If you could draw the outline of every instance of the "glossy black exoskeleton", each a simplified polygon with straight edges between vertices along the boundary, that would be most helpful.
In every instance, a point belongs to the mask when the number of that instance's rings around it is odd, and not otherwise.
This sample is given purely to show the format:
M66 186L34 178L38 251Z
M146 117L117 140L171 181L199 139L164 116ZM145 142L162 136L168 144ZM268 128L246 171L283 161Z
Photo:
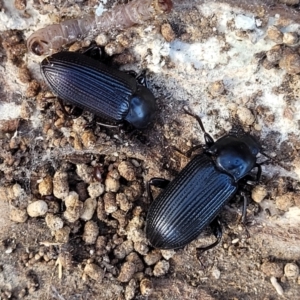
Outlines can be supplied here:
M164 189L151 204L148 213L146 221L146 235L152 246L162 249L174 249L183 247L198 237L201 232L210 224L217 239L213 244L201 249L203 251L207 250L215 246L220 242L222 235L221 227L217 217L224 206L237 192L242 183L247 185L250 172L256 168L254 184L259 181L261 174L261 166L257 161L257 156L261 149L261 147L252 135L245 133L241 135L231 134L226 135L215 142L210 135L206 133L200 118L188 112L187 113L197 119L204 134L206 144L203 153L196 155L192 159L178 175L174 180L170 182L162 178L152 178L148 184L148 193L152 201L150 186L153 185ZM245 217L247 198L242 190L241 194L244 200L243 220ZM201 146L195 146L190 153Z
M44 59L41 64L41 72L46 82L52 91L61 99L91 112L99 116L110 123L121 123L126 121L138 129L144 129L153 120L156 109L156 104L154 96L148 88L131 75L113 68L80 53L70 52L59 52Z

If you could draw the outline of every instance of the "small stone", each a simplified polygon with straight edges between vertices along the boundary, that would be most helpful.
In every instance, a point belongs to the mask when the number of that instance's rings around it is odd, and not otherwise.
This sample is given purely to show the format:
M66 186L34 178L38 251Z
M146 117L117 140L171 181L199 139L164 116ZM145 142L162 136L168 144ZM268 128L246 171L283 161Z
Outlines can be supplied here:
M176 250L171 249L173 250L160 250L161 253L163 258L166 260L168 260L174 256L176 252L174 251Z
M103 47L107 44L109 40L107 35L103 33L102 33L98 35L95 39L96 44L99 46Z
M99 234L99 228L96 222L92 221L88 221L85 225L84 228L84 232L82 237L83 241L87 244L95 244L98 236Z
M282 44L283 42L283 33L275 26L270 26L267 31L267 36L273 41L278 44Z
M237 114L240 119L242 123L249 126L253 124L255 120L255 118L251 111L248 108L241 106L237 109Z
M123 193L118 193L116 196L116 201L119 206L121 210L126 212L130 210L131 209L133 205L132 202L128 201L128 200L125 194Z
M85 221L91 220L96 210L97 206L97 200L93 198L88 198L83 204L83 211L81 215L80 216L81 219Z
M140 283L140 291L142 295L142 296L147 297L149 297L153 291L153 286L152 281L148 280L150 279L144 278Z
M52 177L48 175L39 183L38 187L39 191L39 192L42 196L49 195L51 195L53 191L53 184Z
M27 208L27 212L30 217L37 217L42 216L46 214L48 210L48 206L46 202L42 200L38 200L29 204Z
M125 300L129 300L134 299L136 286L136 281L135 279L131 279L125 289Z
M114 169L108 173L105 182L105 187L106 191L111 192L117 192L119 190L120 184L119 180L120 176L118 171Z
M293 193L287 193L281 196L277 196L275 200L276 202L276 207L281 210L286 211L288 211L289 208L293 206L294 203L293 198L294 197Z
M96 142L96 138L94 134L91 130L87 130L85 131L84 131L81 137L83 146L88 149L89 149L94 147Z
M144 270L144 265L142 260L136 252L132 252L126 257L126 261L131 262L135 264L136 272L143 272Z
M114 249L114 254L116 258L121 259L125 258L129 253L133 251L133 244L131 240L127 240L118 246Z
M103 194L105 190L104 185L99 182L94 182L90 184L87 189L89 194L91 198L96 198Z
M84 269L84 273L91 278L96 281L97 281L97 284L102 282L103 279L105 274L104 270L101 269L98 265L91 263L90 263L86 265Z
M113 56L113 55L122 53L124 51L124 47L118 42L111 42L107 44L106 44L105 48L104 46L105 51L109 56Z
M209 84L208 89L211 95L214 96L218 96L222 95L225 91L225 87L223 82L221 79L220 81L216 81Z
M283 50L281 45L275 45L268 51L266 53L267 60L271 63L274 64L278 63L279 61L282 57Z
M219 279L221 274L220 270L216 267L213 267L211 271L212 276L216 279Z
M299 274L299 268L297 264L293 263L287 263L284 268L284 274L288 279L295 280L298 278Z
M283 43L289 46L292 46L298 43L299 39L298 34L295 32L286 32L285 34L284 32L283 39Z
M135 264L131 262L125 262L122 266L118 277L117 279L121 282L129 282L132 278L134 274L136 269L135 268Z
M285 49L282 58L279 63L280 68L284 69L288 74L296 74L300 73L300 57L298 53L296 53L289 49Z
M123 161L119 164L118 168L118 172L119 170L120 175L128 181L134 181L136 178L135 172L135 168L132 163L131 163L128 161Z
M158 249L154 250L147 254L144 258L145 263L149 266L152 265L153 265L159 261L160 260L162 256L160 250L156 250Z
M79 177L85 182L89 184L94 182L93 174L94 168L90 166L84 165L86 164L77 164L76 172Z
M27 211L24 209L20 209L13 207L12 207L10 211L10 220L14 221L12 222L22 223L26 222L26 221L28 217Z
M163 25L162 23L161 29L161 33L163 37L164 37L167 42L172 42L175 38L176 37L174 32L170 24L168 23L164 23Z
M265 186L261 185L258 185L256 186L252 189L251 199L252 198L255 202L259 203L266 197L268 193Z
M134 242L134 250L137 252L142 255L146 255L148 253L149 249L149 248L146 241L136 241L138 242Z
M56 230L63 228L64 222L63 224L63 220L59 217L54 215L55 214L47 213L45 220L47 225L50 229L55 231Z
M78 194L75 192L70 192L68 196L65 199L66 211L64 212L64 216L66 219L68 221L72 223L73 223L79 219L83 211L83 202L80 201L79 198Z
M109 192L105 194L103 198L104 204L104 208L106 213L109 214L113 213L113 212L117 211L118 208L116 202L116 197L114 193Z
M153 272L154 276L159 277L165 275L169 270L169 266L170 268L169 262L165 260L161 260L163 261L159 261L155 266Z
M53 181L53 194L56 198L61 199L63 199L68 196L69 192L68 175L66 172L58 171L54 174Z
M66 226L60 229L55 231L55 238L56 242L63 243L67 243L69 240L69 236L71 231L70 227Z
M107 217L106 210L105 212L103 200L100 198L98 199L97 208L97 218L102 221L105 221Z

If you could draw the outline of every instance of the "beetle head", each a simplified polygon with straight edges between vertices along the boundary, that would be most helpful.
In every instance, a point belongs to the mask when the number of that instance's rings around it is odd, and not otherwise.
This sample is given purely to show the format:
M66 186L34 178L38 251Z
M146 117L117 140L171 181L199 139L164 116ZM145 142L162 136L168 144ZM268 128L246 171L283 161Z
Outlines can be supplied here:
M128 122L134 126L135 128L140 129L146 128L148 124L152 121L157 108L154 96L150 90L144 86L138 86L137 92L133 95L130 101L129 111L125 119Z
M208 149L207 153L211 154L216 161L217 167L222 171L232 176L236 182L245 176L255 167L256 163L256 155L260 152L260 147L257 141L253 137L249 135L245 135L241 137L234 136L230 135L226 135L218 140Z

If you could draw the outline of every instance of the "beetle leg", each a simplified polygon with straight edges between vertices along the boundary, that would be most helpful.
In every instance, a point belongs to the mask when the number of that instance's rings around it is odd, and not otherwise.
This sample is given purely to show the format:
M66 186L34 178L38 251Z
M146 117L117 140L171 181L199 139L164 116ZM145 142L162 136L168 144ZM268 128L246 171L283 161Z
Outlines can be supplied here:
M257 169L256 178L253 180L248 180L245 182L249 185L252 185L253 186L258 184L260 180L262 172L261 164L256 164L254 168L257 167Z
M146 74L146 70L142 70L141 73L135 76L137 81L139 84L144 86L148 88L148 86L145 74Z
M213 248L218 245L221 241L222 237L222 227L219 219L218 217L214 219L214 221L210 224L211 230L212 228L213 233L217 240L213 243L210 245L205 247L197 248L197 257L199 260L199 256L203 254L206 251Z
M177 152L182 155L188 158L190 158L193 152L198 149L200 148L204 148L203 147L202 143L201 145L196 145L192 147L192 148L185 152L183 152L179 149L178 148L173 146L172 148Z
M78 118L82 113L83 111L82 109L75 106L72 106L70 112L67 111L64 104L63 103L62 99L58 97L56 97L57 100L63 113L68 117L74 119ZM74 115L74 112L75 110L79 110L79 113L75 113Z
M200 117L199 116L192 113L186 109L184 107L184 112L189 115L196 119L201 129L204 134L204 136L206 147L210 147L214 144L214 140L213 139L205 130L204 126Z
M153 177L155 178L151 178L147 183L147 187L146 185L147 191L147 193L152 203L153 199L153 196L151 190L151 186L153 186L158 187L163 189L167 187L167 185L171 182L168 180L163 178Z
M245 229L247 237L248 239L250 236L250 235L247 228L246 224L247 208L248 203L247 199L248 200L246 195L244 191L240 191L240 194L243 199L242 216L242 222L243 226Z

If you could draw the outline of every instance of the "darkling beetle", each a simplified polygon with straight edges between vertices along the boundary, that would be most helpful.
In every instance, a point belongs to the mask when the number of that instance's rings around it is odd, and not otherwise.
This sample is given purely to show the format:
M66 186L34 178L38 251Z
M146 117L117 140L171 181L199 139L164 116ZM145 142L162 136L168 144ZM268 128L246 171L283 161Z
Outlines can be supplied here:
M141 84L145 82L142 78L135 78L131 75L125 72L120 71L81 53L69 52L64 51L45 58L41 64L41 72L44 79L54 94L55 94L61 99L91 112L109 122L114 123L121 123L126 121L138 129L146 128L153 119L156 111L156 104L154 96L147 86Z
M172 182L162 178L153 178L146 184L151 203L146 220L146 235L151 245L161 249L174 249L183 247L198 237L202 230L210 225L217 240L212 244L206 247L198 249L198 254L214 247L221 241L222 235L221 225L218 219L218 215L224 206L237 192L242 183L247 184L257 183L261 176L261 164L257 163L257 154L262 153L260 146L253 136L244 132L242 135L234 134L227 134L216 141L205 131L201 118L185 110L185 112L197 120L204 134L205 144L203 153L194 156ZM154 201L150 190L151 185L164 189ZM241 195L244 201L243 214L243 222L245 222L247 198L242 190ZM254 182L247 181L248 176L253 169L257 169ZM195 149L201 148L199 144L186 153L190 155Z

